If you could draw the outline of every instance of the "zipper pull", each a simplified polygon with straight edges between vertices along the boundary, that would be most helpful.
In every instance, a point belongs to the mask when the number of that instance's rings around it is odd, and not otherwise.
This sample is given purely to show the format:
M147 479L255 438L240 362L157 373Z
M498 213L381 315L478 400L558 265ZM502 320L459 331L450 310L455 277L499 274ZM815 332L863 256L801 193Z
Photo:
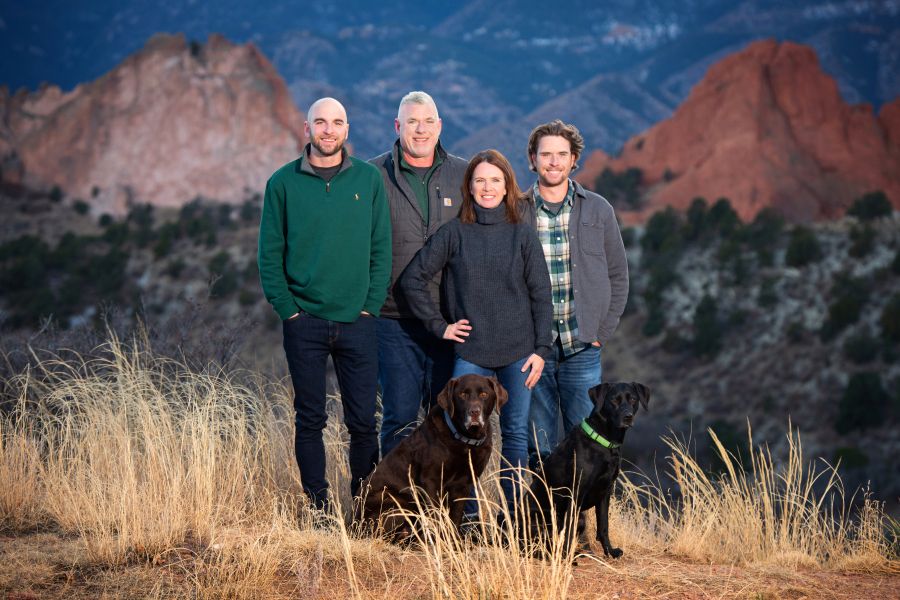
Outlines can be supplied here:
M326 182L326 193L329 193L330 191L330 181L328 182Z

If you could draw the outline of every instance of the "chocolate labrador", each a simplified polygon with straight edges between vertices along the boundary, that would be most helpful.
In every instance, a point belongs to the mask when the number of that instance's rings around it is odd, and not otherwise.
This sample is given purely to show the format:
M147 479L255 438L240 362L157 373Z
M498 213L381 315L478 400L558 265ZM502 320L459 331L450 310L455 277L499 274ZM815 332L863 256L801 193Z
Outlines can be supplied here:
M491 413L504 405L508 398L507 392L496 379L475 375L465 375L450 381L438 397L437 402L414 432L399 443L378 465L362 486L362 499L356 516L364 525L380 531L390 539L400 541L411 536L409 515L418 510L412 486L419 490L419 500L448 509L451 520L458 528L462 518L465 499L470 496L473 484L472 473L477 477L483 472L491 453L492 442Z
M573 429L543 463L543 481L535 477L531 487L529 511L532 535L540 533L545 541L550 542L546 526L551 516L551 501L556 513L555 531L563 531L574 507L577 515L593 506L597 524L596 537L608 557L619 558L623 551L611 544L608 531L608 508L615 481L619 473L621 460L620 449L628 429L632 426L639 403L647 411L650 390L641 383L615 383L604 383L589 390L589 395L594 404L591 414L579 425ZM572 488L574 482L576 492L573 499ZM571 533L571 526L564 530Z

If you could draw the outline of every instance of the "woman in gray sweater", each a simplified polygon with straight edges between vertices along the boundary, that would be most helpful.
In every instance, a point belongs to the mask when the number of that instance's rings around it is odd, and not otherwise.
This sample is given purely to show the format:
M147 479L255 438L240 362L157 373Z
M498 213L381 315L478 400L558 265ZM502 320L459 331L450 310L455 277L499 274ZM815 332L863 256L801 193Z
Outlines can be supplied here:
M535 231L523 217L525 200L516 183L513 171L507 159L495 150L486 150L474 155L463 177L461 214L437 231L409 264L401 278L401 285L415 314L434 335L454 341L456 354L453 377L469 374L496 376L510 397L500 414L503 459L506 467L521 467L527 464L528 421L532 389L539 379L551 346L552 309L550 280L541 245ZM521 475L518 470L500 479L508 507L512 511L515 496L521 498ZM438 272L442 272L442 297L447 321L428 293L427 284Z

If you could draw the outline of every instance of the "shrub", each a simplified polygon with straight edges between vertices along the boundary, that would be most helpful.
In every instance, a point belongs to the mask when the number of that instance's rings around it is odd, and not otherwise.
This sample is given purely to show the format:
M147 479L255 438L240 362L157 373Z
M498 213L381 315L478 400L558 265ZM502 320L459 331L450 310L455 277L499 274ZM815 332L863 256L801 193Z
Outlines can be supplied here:
M114 246L120 246L130 239L131 231L127 222L114 222L108 226L101 236L103 240Z
M630 248L634 245L636 238L636 230L632 227L626 227L621 230L621 234L623 242L625 248Z
M881 314L880 321L882 337L891 342L900 342L900 294L895 294L887 303Z
M674 354L679 353L690 347L690 341L681 336L675 329L667 329L661 344L661 348L666 352Z
M240 305L245 306L249 306L253 305L257 303L261 297L259 292L246 289L247 288L242 288L239 293L238 297L238 301Z
M84 200L80 199L75 199L72 206L76 213L80 215L86 215L90 211L90 207Z
M706 293L696 308L693 321L694 335L691 344L694 355L700 357L710 357L721 349L722 324L718 314L718 305L714 298Z
M784 219L774 209L767 207L758 213L752 222L742 228L741 233L742 238L757 254L759 263L764 266L771 266L774 261L774 249L780 241L784 226Z
M845 274L839 274L833 282L830 292L832 299L828 309L828 315L822 327L820 334L823 341L831 340L849 325L858 321L863 306L869 297L869 291L866 280L855 279Z
M738 429L729 422L720 419L712 422L709 427L719 440L725 450L739 461L739 465L745 470L749 468L748 462L751 455L748 437L740 433ZM723 473L727 471L727 467L720 453L711 446L710 450L711 458L710 470L717 473Z
M238 289L239 285L237 274L232 270L228 270L220 275L213 277L210 289L210 296L214 298L223 298L231 294Z
M776 290L777 279L773 277L764 277L760 283L760 286L758 294L758 305L762 308L771 308L775 306L779 300Z
M99 226L105 228L113 223L113 218L109 213L104 213L99 217L98 222Z
M702 238L707 232L707 212L708 208L706 200L701 197L695 197L685 214L684 238L688 241L694 242Z
M876 359L881 348L881 344L878 341L869 331L863 330L852 336L847 339L843 348L845 356L856 364L864 364L869 363Z
M251 199L245 200L240 209L239 215L241 220L250 223L254 223L259 221L261 214L261 197L257 194Z
M811 229L801 226L797 226L792 231L785 258L786 265L793 267L802 267L813 262L820 260L822 257L822 250L819 241L815 234Z
M51 201L55 203L60 203L63 197L63 193L61 189L58 185L54 185L51 189L48 196Z
M177 258L170 262L165 271L167 275L174 279L178 279L186 265L184 261L180 258Z
M664 210L655 212L647 222L641 242L641 246L644 251L651 255L663 253L671 254L680 252L682 247L681 226L681 220L677 212L670 206Z
M629 168L621 173L617 173L606 167L595 182L595 189L606 198L615 206L622 206L626 208L635 209L640 207L640 186L642 182L642 171L637 168Z
M847 212L847 215L855 217L862 221L869 221L888 216L892 214L893 208L889 200L883 191L878 191L870 192L855 200Z
M900 274L900 249L895 254L895 256L891 264L891 271L895 274Z
M876 231L869 225L867 224L861 228L855 226L851 228L850 235L851 245L848 252L851 257L858 258L862 258L868 255L872 251L876 237Z
M654 304L648 307L648 313L647 318L642 327L642 334L647 337L653 337L662 332L666 324L665 314L659 304Z
M793 321L787 325L786 332L786 336L791 343L798 343L804 340L806 336L807 330L805 326L800 321Z
M889 399L888 395L882 385L880 375L876 372L865 372L852 375L838 406L838 413L835 428L838 433L845 434L858 430L862 430L881 424Z
M712 206L708 213L708 220L710 225L722 236L730 236L741 224L740 219L728 199L723 197L718 199Z
M840 465L845 468L861 468L869 465L869 458L859 447L841 447L836 450L832 460L835 465L840 461Z
M209 267L209 271L211 280L210 293L211 297L221 298L226 297L238 289L239 285L239 280L238 275L231 264L229 254L224 251L220 251L210 260Z
M122 288L126 281L125 270L130 257L128 252L114 247L105 254L90 258L86 266L86 278L102 296L113 296Z

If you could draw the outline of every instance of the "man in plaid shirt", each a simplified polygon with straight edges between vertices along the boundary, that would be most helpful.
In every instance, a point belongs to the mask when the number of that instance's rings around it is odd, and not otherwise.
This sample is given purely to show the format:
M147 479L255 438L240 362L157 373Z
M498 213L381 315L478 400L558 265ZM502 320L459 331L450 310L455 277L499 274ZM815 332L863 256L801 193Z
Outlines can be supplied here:
M569 177L584 149L584 140L575 126L557 120L537 126L531 133L527 150L531 169L539 177L528 194L533 201L532 221L539 234L551 279L554 312L553 357L547 360L541 377L532 394L529 445L530 466L536 469L540 458L545 458L557 445L558 418L561 412L564 430L569 431L591 413L592 404L587 391L601 382L601 349L615 331L626 304L628 292L628 270L623 241L612 206L602 197L585 189Z

